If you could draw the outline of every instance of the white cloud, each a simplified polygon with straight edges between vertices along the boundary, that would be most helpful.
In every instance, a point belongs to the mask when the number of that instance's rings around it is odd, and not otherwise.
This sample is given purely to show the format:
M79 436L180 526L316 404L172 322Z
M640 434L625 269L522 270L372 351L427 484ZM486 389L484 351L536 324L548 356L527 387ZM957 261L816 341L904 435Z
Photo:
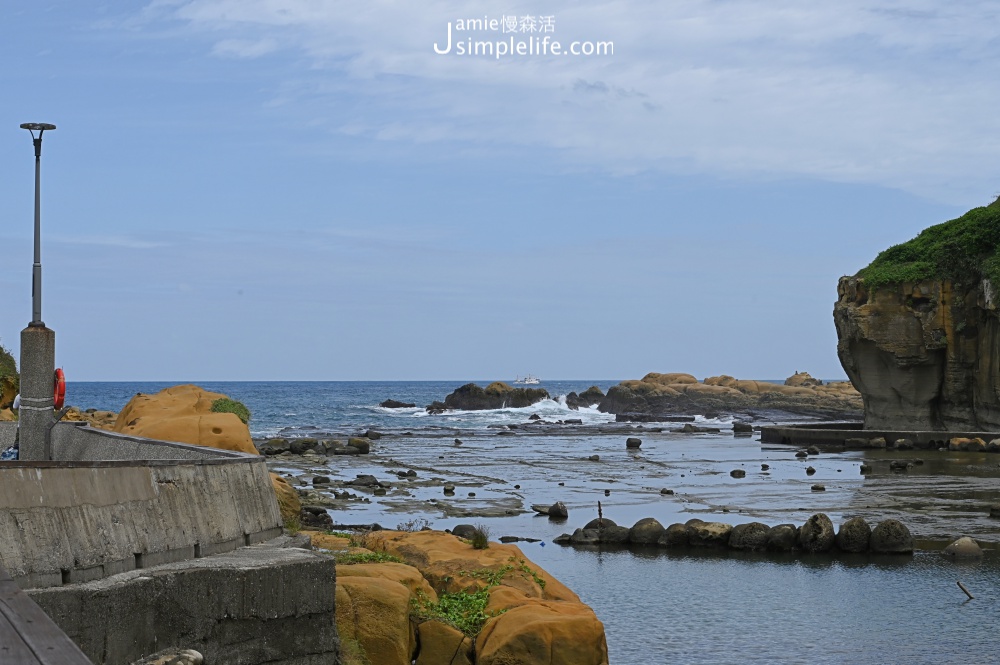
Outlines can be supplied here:
M242 58L256 58L276 51L279 47L276 40L267 38L257 40L227 39L217 42L211 52L215 55Z
M281 53L291 55L286 85L273 92L272 108L326 123L330 130L392 142L455 142L490 147L552 148L564 153L568 164L622 173L651 169L742 177L801 176L895 187L948 201L981 200L993 192L1000 173L1000 87L1000 46L994 37L998 3L986 1L946 5L928 0L847 0L828 4L783 0L692 0L625 2L590 0L547 4L559 40L614 40L614 56L479 58L435 55L431 45L444 42L446 24L457 19L539 11L538 3L422 2L319 0L192 0L163 4L146 14L158 25L168 16L212 44L208 48L217 55L255 57Z

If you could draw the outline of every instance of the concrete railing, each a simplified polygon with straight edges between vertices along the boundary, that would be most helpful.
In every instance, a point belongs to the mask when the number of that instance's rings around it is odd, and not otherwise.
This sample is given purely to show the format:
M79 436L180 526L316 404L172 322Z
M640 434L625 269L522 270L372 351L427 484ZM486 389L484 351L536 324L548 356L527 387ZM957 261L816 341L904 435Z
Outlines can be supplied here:
M230 550L279 536L282 522L264 459L259 456L104 432L78 423L59 423L53 428L51 437L53 461L0 462L0 561L21 588L48 587L95 579L138 568L190 559ZM4 422L0 428L0 442L13 437L13 430Z

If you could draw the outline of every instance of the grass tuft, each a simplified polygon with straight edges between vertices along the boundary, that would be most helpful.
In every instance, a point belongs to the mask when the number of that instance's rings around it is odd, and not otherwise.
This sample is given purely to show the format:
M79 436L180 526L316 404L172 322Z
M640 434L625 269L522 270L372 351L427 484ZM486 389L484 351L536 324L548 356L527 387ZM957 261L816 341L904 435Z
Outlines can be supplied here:
M227 398L221 398L214 401L211 406L211 411L221 413L234 413L246 425L251 418L251 414L248 408L241 402Z

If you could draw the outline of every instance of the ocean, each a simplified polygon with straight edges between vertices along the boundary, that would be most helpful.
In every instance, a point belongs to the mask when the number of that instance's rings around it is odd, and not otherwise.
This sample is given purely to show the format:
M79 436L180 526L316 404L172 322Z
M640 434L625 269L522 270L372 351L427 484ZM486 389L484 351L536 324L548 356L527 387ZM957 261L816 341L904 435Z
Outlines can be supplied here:
M695 663L1000 663L992 621L1000 609L1000 563L992 550L982 562L955 565L935 551L948 539L968 534L995 546L1000 534L980 507L1000 500L1000 458L958 458L934 451L919 451L927 463L906 474L859 474L860 463L887 464L887 452L855 451L809 458L816 474L807 477L789 447L762 445L757 437L736 439L731 434L687 435L639 425L613 424L614 417L594 409L570 410L564 394L596 385L605 391L619 380L545 381L540 385L555 397L527 408L428 415L423 407L467 382L198 382L201 386L244 402L252 410L251 431L257 440L278 436L346 437L374 428L386 434L367 456L330 458L321 469L276 465L276 470L307 480L313 471L342 481L367 472L395 483L386 496L366 496L330 513L339 524L378 523L388 528L413 519L425 519L436 529L463 523L485 524L494 534L536 538L540 541L518 543L527 556L575 590L605 624L612 664ZM814 512L826 512L836 524L858 514L873 522L893 516L910 526L924 548L912 557L775 556L732 553L670 553L660 550L580 550L553 545L552 539L596 517L599 500L603 514L625 526L650 515L666 525L696 517L708 521L800 524ZM71 382L66 402L84 408L119 410L136 392L151 393L178 382ZM501 427L524 424L535 413L548 422L578 418L584 425L554 426L543 433L517 428L500 437ZM569 505L570 519L561 524L533 514L529 504L557 501ZM407 485L395 471L412 468L428 483ZM386 409L377 405L387 399L416 403L414 408ZM455 498L445 501L436 480L457 485ZM626 451L624 437L640 436L642 450ZM955 582L962 581L977 598L968 601ZM734 480L728 472L737 467L747 471L746 479ZM699 424L727 426L728 419L699 420ZM809 491L819 481L828 491Z

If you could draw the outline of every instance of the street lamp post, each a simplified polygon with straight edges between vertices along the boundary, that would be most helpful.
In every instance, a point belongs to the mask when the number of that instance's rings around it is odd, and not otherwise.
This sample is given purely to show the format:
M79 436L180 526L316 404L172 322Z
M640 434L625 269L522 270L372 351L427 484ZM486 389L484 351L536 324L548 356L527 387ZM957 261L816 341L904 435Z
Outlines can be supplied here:
M35 188L34 211L34 259L32 277L32 319L28 326L39 327L45 327L41 317L41 291L40 232L40 163L42 144L42 136L45 130L55 130L57 126L47 123L24 123L19 126L29 131L33 140L35 156Z
M21 351L20 355L21 375L20 386L21 402L19 412L20 460L51 460L51 452L48 440L49 431L55 420L53 413L55 360L55 332L46 327L41 317L41 295L42 281L40 253L40 162L43 132L57 128L49 123L24 123L19 126L30 131L33 140L35 159L34 240L34 258L32 276L32 318L27 328L21 331Z

